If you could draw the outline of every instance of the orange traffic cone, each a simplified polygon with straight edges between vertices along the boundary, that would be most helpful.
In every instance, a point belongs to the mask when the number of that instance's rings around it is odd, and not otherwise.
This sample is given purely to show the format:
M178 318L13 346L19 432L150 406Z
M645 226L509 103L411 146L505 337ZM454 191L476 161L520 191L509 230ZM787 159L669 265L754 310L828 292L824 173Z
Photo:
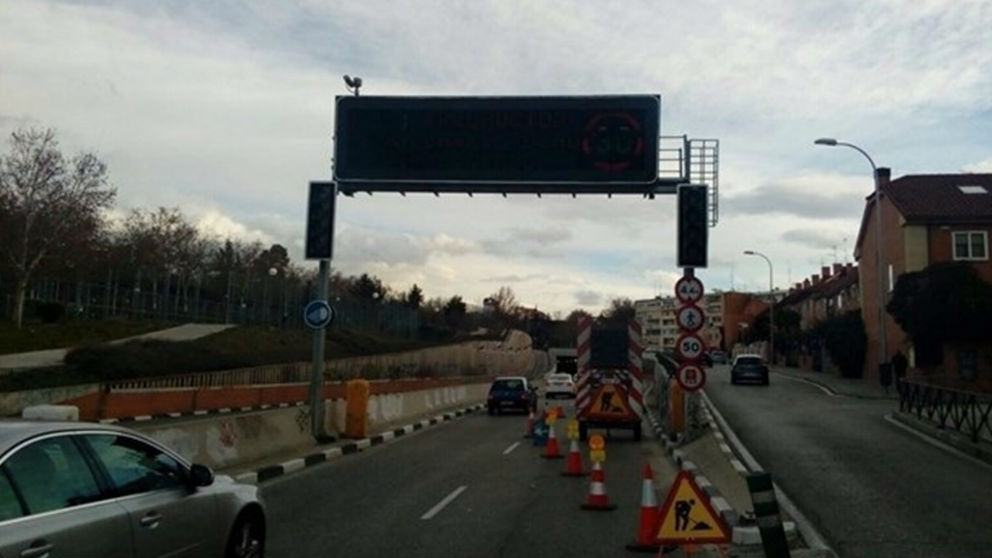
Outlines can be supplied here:
M550 424L548 430L548 437L545 451L542 455L543 458L554 459L564 458L560 451L555 432L554 424Z
M562 406L558 405L555 410L557 414L557 418L566 418L566 415L564 410Z
M567 457L566 470L560 474L564 476L580 477L587 475L583 470L581 455L578 442L576 439L572 439Z
M645 552L657 552L661 546L657 539L657 535L659 528L660 512L653 482L653 472L649 464L645 464L643 472L642 491L642 498L638 534L635 542L626 545L627 550Z
M526 421L525 427L524 438L529 438L531 435L533 429L534 419L535 418L533 409L530 409L528 417Z
M610 511L615 510L617 506L609 503L605 482L605 474L599 461L595 461L592 469L589 496L586 503L581 505L583 510Z

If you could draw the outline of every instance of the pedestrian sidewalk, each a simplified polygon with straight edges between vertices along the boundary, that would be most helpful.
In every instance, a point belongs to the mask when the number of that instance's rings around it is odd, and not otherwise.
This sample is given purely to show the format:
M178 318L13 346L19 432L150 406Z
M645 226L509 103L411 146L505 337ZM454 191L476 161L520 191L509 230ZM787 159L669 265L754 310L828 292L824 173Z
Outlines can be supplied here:
M186 341L193 340L217 333L234 326L223 324L202 324L190 323L166 329L150 332L135 336L109 341L112 345L140 339L151 339L171 341ZM9 371L52 366L56 366L62 363L65 356L71 348L60 348L20 353L0 355L0 373Z
M899 400L899 396L895 386L890 386L887 394L884 388L873 380L864 378L859 379L851 378L845 378L835 374L822 372L816 372L790 367L776 366L771 369L775 373L816 384L833 393L839 395L864 399Z

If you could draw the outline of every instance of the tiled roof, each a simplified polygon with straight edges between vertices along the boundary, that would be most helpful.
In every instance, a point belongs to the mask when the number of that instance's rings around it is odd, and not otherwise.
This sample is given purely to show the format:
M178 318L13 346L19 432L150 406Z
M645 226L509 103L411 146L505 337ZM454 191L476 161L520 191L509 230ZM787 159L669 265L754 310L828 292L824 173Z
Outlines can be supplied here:
M992 223L992 173L986 174L955 174L907 175L894 180L883 186L883 191L908 221L918 223ZM963 193L959 186L982 186L988 193L969 194Z
M884 193L909 224L992 224L992 173L964 173L955 174L907 175L891 181L882 187ZM858 260L870 212L874 209L874 192L867 196L855 246L855 256ZM988 193L983 194L965 194L959 186L982 186Z
M827 282L822 284L822 289L815 298L831 298L841 293L852 285L858 283L858 268L855 267L849 271L845 270L838 274L831 277Z

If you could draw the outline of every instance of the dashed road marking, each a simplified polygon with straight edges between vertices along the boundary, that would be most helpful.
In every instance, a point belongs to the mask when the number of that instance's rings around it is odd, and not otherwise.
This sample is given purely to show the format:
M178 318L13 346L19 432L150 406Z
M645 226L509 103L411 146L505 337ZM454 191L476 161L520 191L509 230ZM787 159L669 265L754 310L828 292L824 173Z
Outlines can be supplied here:
M502 452L504 456L510 453L520 445L519 441L512 444Z
M430 520L435 516L467 489L467 485L464 485L457 488L433 507L420 517L421 520Z

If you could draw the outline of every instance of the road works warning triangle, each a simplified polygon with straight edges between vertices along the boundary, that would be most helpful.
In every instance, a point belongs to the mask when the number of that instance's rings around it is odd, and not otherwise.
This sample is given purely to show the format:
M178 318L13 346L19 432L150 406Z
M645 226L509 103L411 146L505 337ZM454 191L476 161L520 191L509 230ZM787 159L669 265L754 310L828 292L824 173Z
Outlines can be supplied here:
M626 395L618 385L614 384L605 384L599 388L595 395L589 403L587 415L599 417L620 418L629 416L633 414L628 402Z
M686 471L679 472L661 508L661 520L657 538L663 544L709 543L717 544L731 542L730 531L722 519L713 509L709 501Z

